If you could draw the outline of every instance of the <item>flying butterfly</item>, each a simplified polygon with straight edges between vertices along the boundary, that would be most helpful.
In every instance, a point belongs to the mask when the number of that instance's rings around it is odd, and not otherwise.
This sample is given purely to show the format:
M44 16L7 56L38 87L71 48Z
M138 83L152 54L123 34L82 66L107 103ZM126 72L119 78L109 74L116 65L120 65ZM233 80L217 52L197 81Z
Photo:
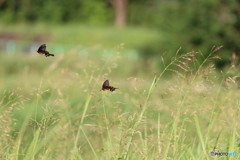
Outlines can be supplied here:
M107 80L103 83L102 88L102 90L107 90L114 91L115 89L119 89L112 86L109 86L109 81Z
M54 56L54 54L50 54L47 50L46 52L46 44L42 44L38 49L37 52L41 55L45 55L46 57L50 56Z

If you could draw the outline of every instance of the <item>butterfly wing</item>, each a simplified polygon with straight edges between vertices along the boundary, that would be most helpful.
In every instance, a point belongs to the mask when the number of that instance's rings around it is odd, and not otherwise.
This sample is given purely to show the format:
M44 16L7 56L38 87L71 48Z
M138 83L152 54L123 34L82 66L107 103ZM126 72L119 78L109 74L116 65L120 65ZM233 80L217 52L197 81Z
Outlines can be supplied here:
M46 44L42 44L39 48L37 52L41 52L46 50Z
M103 83L102 88L103 90L108 88L109 86L109 81L107 80Z

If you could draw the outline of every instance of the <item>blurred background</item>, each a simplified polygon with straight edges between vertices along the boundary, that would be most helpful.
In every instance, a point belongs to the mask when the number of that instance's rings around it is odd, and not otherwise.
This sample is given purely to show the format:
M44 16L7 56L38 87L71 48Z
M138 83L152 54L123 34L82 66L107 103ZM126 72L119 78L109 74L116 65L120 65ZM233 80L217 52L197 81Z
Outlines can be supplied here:
M238 63L239 50L240 16L240 1L236 0L213 0L209 1L205 0L115 0L49 0L45 1L39 0L0 0L0 46L1 54L15 54L20 52L26 54L36 54L36 50L40 44L46 43L49 50L55 54L64 53L79 45L79 54L90 47L97 46L104 48L112 48L120 44L124 44L124 52L128 58L132 59L141 58L145 65L151 60L160 60L159 56L165 52L165 60L169 62L175 54L177 50L181 47L180 53L185 53L193 50L197 51L201 51L203 55L208 55L213 46L224 46L219 53L222 59L215 61L216 66L221 69L229 64L232 56L236 58L236 63Z
M240 116L239 90L240 86L239 69L240 57L240 0L0 0L0 149L0 159L69 159L73 160L81 159L207 159L210 151L228 152L240 152L239 128ZM47 44L47 50L55 57L47 57L40 55L36 52L40 44ZM105 91L100 91L105 79L109 79L110 85L119 89L113 92Z

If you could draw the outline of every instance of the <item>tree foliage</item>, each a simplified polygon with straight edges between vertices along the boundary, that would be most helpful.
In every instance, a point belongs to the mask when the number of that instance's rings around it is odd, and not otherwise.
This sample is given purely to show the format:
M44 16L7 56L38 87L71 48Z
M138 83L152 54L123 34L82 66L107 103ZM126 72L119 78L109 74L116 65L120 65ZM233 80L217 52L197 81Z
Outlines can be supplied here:
M113 10L107 2L102 0L90 0L92 1L84 0L51 0L47 1L37 0L31 1L33 0L8 0L0 6L0 14L4 21L11 22L20 22L18 21L35 22L40 21L58 23L64 23L68 22L81 23L106 24L112 21Z
M150 21L148 21L150 26L154 26L160 31L162 38L157 42L149 42L152 44L147 44L140 49L143 55L156 55L167 51L170 59L179 47L182 47L181 52L185 52L193 50L200 50L206 56L213 46L218 46L223 45L223 48L220 53L223 60L216 62L219 66L223 63L229 63L229 58L233 52L240 56L240 46L238 45L240 42L239 36L240 32L240 0L234 0L230 1L222 0L213 0L209 1L205 0L173 0L171 1L159 1L152 6L152 14L148 14Z

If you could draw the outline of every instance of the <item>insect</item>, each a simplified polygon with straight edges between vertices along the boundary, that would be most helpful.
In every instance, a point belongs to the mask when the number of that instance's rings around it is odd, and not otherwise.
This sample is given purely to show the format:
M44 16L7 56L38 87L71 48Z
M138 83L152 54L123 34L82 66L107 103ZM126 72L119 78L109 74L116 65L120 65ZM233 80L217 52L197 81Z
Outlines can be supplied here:
M115 89L119 89L111 86L109 86L109 81L107 80L103 83L102 88L102 90L107 90L114 91Z
M47 50L46 52L46 44L42 44L38 49L37 52L41 55L45 55L46 57L50 56L54 56L54 54L50 54Z

